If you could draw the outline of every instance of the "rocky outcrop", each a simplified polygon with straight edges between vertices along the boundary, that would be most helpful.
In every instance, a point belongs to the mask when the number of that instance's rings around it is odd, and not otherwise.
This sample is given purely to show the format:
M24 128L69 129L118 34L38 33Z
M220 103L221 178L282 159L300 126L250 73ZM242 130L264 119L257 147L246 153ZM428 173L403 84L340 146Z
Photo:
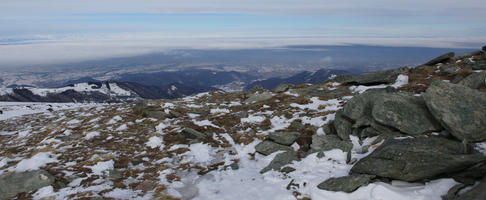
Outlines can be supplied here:
M364 74L357 76L355 76L351 78L344 81L342 82L346 84L357 85L370 85L387 84L394 83L400 73L404 72L404 69L400 68L401 69L390 70L384 71L380 71Z
M266 140L255 146L255 151L264 155L270 155L270 154L280 150L289 151L293 150L292 149L291 147L283 145L267 140Z
M279 144L285 145L289 145L293 144L300 135L300 133L296 132L273 132L268 135L268 139L275 142Z
M316 152L326 151L334 149L340 149L344 152L349 152L352 148L353 146L351 142L347 140L341 140L338 136L334 135L313 135L312 138L312 144L310 145L311 151Z
M260 171L260 173L264 173L271 170L280 171L282 167L286 165L291 163L293 161L299 160L297 153L298 152L292 151L287 151L276 155L274 159L269 163L269 165L264 168Z
M384 177L406 181L417 181L429 178L433 178L441 174L455 172L469 167L486 159L483 155L474 150L472 147L459 142L454 141L438 137L433 137L429 138L388 139L370 155L360 160L350 171L357 173L376 175L380 177Z
M449 53L444 54L431 60L424 64L425 65L434 65L439 63L443 63L448 61L452 58L453 58L455 54L453 52L449 52Z
M431 85L423 96L427 106L433 116L440 122L442 126L454 136L460 140L464 140L476 142L486 140L486 123L483 122L486 118L486 94L469 88L462 85L447 83L438 80Z

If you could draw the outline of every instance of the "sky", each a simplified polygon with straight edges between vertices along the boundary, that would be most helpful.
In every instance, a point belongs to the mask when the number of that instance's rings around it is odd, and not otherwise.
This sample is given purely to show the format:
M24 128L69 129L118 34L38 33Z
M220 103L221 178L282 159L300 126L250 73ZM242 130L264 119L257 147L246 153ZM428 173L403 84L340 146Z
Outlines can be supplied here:
M176 1L160 0L0 0L0 68L8 66L59 63L161 52L179 48L214 49L257 48L266 48L290 45L347 45L351 44L459 48L479 48L486 40L486 1L480 0L306 0L180 0Z

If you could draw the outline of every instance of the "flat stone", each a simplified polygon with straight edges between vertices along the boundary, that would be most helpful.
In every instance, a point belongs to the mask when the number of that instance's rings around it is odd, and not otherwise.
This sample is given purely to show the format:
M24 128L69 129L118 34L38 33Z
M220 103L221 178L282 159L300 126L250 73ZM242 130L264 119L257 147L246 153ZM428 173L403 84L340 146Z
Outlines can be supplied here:
M434 65L439 63L443 63L448 61L452 58L453 58L455 54L453 52L449 52L449 53L444 54L431 60L424 64L425 65Z
M319 189L331 191L340 191L348 193L355 191L355 190L364 185L366 185L376 176L372 175L358 174L360 175L351 175L342 177L334 178L330 178L325 181L321 183L317 186Z
M144 111L143 114L144 117L150 118L161 119L166 118L167 114L163 111Z
M299 160L299 159L296 152L294 151L288 151L276 155L274 159L270 162L268 166L267 166L259 172L262 173L264 173L271 170L280 171L281 168L286 165L292 163L292 161Z
M269 92L264 92L260 93L256 93L250 94L248 95L248 99L245 100L245 103L258 102L267 100L273 97L273 94Z
M293 150L291 147L283 145L267 140L264 141L256 145L255 148L256 152L257 152L264 155L270 155L270 154L280 150L289 151Z
M310 147L313 152L328 151L334 149L340 149L344 152L348 152L352 149L353 145L349 140L341 140L338 136L334 135L313 135L312 138L312 143Z
M375 175L383 177L406 181L417 181L432 178L445 173L453 173L464 169L486 160L485 156L475 150L470 146L466 146L462 143L438 137L432 137L428 138L388 139L368 156L358 161L350 171L356 173Z
M300 133L296 132L273 132L268 135L268 139L273 141L279 144L285 145L289 145L293 144L300 135Z
M344 81L345 84L358 85L372 85L387 84L394 83L400 73L404 72L404 69L397 69L393 70L379 71L376 72L368 73L357 76L355 76L348 80Z
M184 138L189 139L198 139L205 138L207 135L203 133L197 131L191 128L187 128L183 129L180 133Z
M423 96L427 106L431 113L437 121L439 121L444 128L449 131L452 135L460 140L465 140L473 142L480 142L486 140L486 94L477 90L471 89L462 85L448 83L441 81L434 81L429 87Z

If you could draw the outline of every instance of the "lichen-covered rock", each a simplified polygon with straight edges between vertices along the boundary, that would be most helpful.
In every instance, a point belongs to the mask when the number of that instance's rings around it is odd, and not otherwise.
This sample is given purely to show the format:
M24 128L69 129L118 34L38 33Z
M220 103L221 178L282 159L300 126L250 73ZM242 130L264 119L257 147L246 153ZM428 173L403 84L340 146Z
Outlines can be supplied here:
M441 130L441 126L435 120L428 110L422 98L404 94L397 93L393 94L387 94L377 95L375 98L374 105L372 109L372 115L374 120L381 124L397 129L402 132L411 135L418 135L430 132Z
M480 73L475 73L470 75L458 82L459 85L463 85L472 89L477 89L485 85L486 77L486 72L478 72Z
M367 185L375 176L373 175L359 174L357 175L352 175L341 177L328 179L317 186L319 189L331 191L340 191L349 193L354 191L360 187L364 185Z
M481 51L473 51L475 52L470 52L459 55L453 58L457 59L455 60L460 60L470 58L473 56L476 56L481 54Z
M281 84L277 86L277 87L273 90L278 93L282 93L287 91L295 85L289 84Z
M372 153L354 165L350 172L356 173L369 174L406 181L416 181L435 177L441 174L456 172L462 170L482 161L486 160L486 157L469 146L462 143L438 137L432 137L428 138L417 138L395 139L388 139Z
M444 54L431 60L424 64L425 65L434 65L439 63L443 63L448 61L452 58L453 58L455 54L453 52L449 52L449 53Z
M296 132L273 132L268 135L268 139L273 141L279 144L285 145L289 145L293 144L300 135L300 133Z
M261 93L256 93L250 94L248 95L248 99L245 100L246 103L257 102L264 101L269 99L273 97L272 93L268 92L263 92Z
M462 85L453 84L440 81L436 81L429 87L423 97L430 112L442 126L454 136L460 140L464 140L477 142L486 140L486 123L484 123L486 119L486 94L477 90L474 90Z
M17 194L25 192L30 192L53 184L56 178L50 174L46 171L42 170L37 170L35 171L31 171L19 173L9 173L0 175L0 199L9 199L15 197Z
M255 148L256 152L260 153L264 155L270 155L270 154L280 150L289 151L294 150L290 147L285 145L283 145L267 140L264 141L256 145Z
M143 116L149 118L162 119L167 117L167 114L163 111L144 111L143 114Z

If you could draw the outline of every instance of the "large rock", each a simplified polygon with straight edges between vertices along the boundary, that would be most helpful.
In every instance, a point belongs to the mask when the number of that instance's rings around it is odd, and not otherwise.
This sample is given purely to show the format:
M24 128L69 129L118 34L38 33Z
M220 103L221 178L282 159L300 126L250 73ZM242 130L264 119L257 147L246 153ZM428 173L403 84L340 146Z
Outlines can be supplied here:
M385 89L370 89L363 93L352 98L344 105L342 110L343 112L342 114L348 118L353 120L356 121L362 119L365 117L371 118L371 110L376 97L377 96L382 95L388 91Z
M459 71L459 67L457 65L453 64L448 64L446 65L441 65L439 68L439 74L442 75L451 75L455 74Z
M321 183L317 186L319 189L331 191L340 191L349 193L354 191L360 187L364 185L366 185L376 176L370 175L360 174L358 175L352 175L341 177L335 178L331 178Z
M350 172L375 175L395 179L406 181L416 181L435 177L441 174L454 172L462 170L486 159L483 155L475 150L471 146L466 146L462 143L438 137L433 137L429 138L388 139L372 153L355 164Z
M352 132L352 122L345 118L340 110L336 114L335 120L334 120L333 124L337 134L341 139L345 140L349 140L349 136Z
M255 148L256 152L260 153L264 155L270 155L270 154L280 150L289 151L293 150L291 147L283 145L267 140L264 141L256 145Z
M450 53L447 53L435 58L424 64L425 65L434 65L439 63L443 63L448 61L453 57L454 57L455 54L452 52L448 52Z
M274 91L278 93L282 93L287 91L291 88L295 86L291 84L281 84L277 86L274 90Z
M338 136L334 135L313 135L312 138L312 143L310 147L313 152L328 151L334 149L340 149L344 152L349 152L352 148L353 147L352 143L348 140L344 141L339 138Z
M458 84L463 85L472 89L477 89L485 85L486 77L486 72L478 72L480 73L475 73L468 76L460 81Z
M477 142L486 140L486 94L477 90L474 90L464 86L440 81L437 81L432 83L423 96L427 106L434 117L440 122L442 126L458 139Z
M393 94L383 94L375 97L374 105L372 109L372 115L374 120L383 125L395 128L404 133L411 135L418 135L430 132L441 130L441 126L437 123L433 117L429 112L422 98L404 94L397 93Z
M378 71L376 72L368 73L357 76L355 76L349 79L344 81L344 83L348 84L357 85L370 85L387 84L394 83L400 73L404 72L404 69L396 69L394 70Z
M482 51L485 52L486 52L486 45L482 47Z
M288 164L292 163L292 161L299 160L297 153L298 152L292 151L288 151L276 155L274 159L270 162L268 166L267 166L259 172L262 173L264 173L271 170L279 171L282 167Z
M9 199L15 197L17 194L25 192L30 192L53 184L56 178L44 170L37 170L35 171L31 171L19 173L8 173L0 176L0 199Z
M273 132L268 135L268 139L273 141L279 144L285 145L289 145L293 144L300 135L300 133L296 132Z
M197 131L191 128L184 128L180 133L184 138L189 139L198 139L205 138L207 135L203 133Z
M145 111L143 112L143 116L149 118L162 119L167 117L167 114L163 111L158 111L155 110L151 111Z

